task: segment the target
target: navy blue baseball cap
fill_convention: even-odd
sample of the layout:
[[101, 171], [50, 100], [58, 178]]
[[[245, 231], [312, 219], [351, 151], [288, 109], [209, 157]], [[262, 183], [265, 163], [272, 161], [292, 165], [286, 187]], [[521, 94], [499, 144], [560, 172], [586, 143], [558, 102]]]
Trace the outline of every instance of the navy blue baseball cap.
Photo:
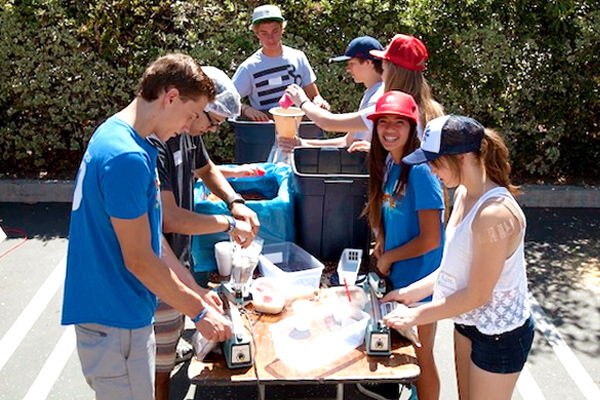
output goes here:
[[431, 120], [426, 126], [422, 143], [420, 148], [402, 159], [405, 164], [411, 165], [424, 163], [438, 158], [445, 155], [457, 154], [461, 154], [480, 151], [482, 140], [484, 136], [484, 127], [477, 121], [469, 117], [453, 115], [447, 115]]
[[330, 59], [329, 62], [337, 62], [346, 61], [352, 58], [357, 58], [374, 60], [378, 59], [370, 54], [370, 50], [383, 50], [383, 47], [380, 42], [376, 39], [372, 37], [368, 36], [362, 36], [354, 39], [350, 42], [346, 48], [344, 55], [336, 57]]

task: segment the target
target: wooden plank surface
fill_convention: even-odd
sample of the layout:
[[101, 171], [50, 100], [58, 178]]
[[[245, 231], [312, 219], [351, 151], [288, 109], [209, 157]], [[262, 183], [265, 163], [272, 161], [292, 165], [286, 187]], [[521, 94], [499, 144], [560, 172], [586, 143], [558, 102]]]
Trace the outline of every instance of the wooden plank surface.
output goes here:
[[257, 314], [249, 310], [243, 317], [254, 338], [252, 346], [255, 363], [254, 367], [229, 370], [222, 355], [211, 353], [202, 363], [193, 356], [188, 369], [188, 376], [193, 383], [201, 385], [223, 385], [256, 383], [257, 379], [264, 384], [299, 383], [336, 383], [382, 381], [405, 383], [413, 382], [419, 377], [420, 371], [413, 348], [409, 341], [397, 335], [393, 335], [392, 357], [367, 357], [364, 344], [339, 359], [307, 371], [300, 371], [287, 365], [277, 358], [269, 327], [274, 324], [294, 314], [288, 301], [284, 311], [277, 315]]

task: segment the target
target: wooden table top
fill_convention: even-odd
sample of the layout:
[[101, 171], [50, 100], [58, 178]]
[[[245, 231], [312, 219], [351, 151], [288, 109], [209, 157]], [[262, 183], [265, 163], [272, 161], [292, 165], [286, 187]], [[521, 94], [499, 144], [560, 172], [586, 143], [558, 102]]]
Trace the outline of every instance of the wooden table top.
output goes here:
[[231, 370], [227, 368], [224, 357], [220, 354], [211, 353], [203, 362], [192, 357], [188, 370], [188, 376], [193, 384], [206, 385], [224, 385], [257, 383], [257, 377], [260, 384], [293, 383], [347, 383], [354, 382], [385, 381], [403, 383], [411, 383], [418, 379], [420, 371], [413, 348], [410, 342], [394, 332], [392, 336], [392, 356], [374, 357], [366, 355], [364, 343], [341, 358], [310, 371], [299, 371], [287, 365], [277, 358], [269, 329], [271, 325], [293, 314], [289, 300], [283, 312], [277, 315], [258, 314], [250, 310], [243, 317], [247, 324], [251, 321], [254, 340], [252, 347], [255, 363], [254, 367]]

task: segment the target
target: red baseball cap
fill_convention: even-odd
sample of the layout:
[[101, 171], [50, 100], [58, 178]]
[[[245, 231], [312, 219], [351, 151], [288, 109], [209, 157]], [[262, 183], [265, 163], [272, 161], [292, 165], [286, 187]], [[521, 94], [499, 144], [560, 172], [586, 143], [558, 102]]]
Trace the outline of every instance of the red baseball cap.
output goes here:
[[383, 51], [377, 50], [371, 50], [370, 53], [374, 57], [387, 60], [403, 68], [414, 71], [423, 71], [425, 68], [425, 63], [428, 58], [428, 53], [424, 44], [418, 39], [412, 36], [397, 34]]
[[383, 94], [377, 102], [375, 112], [367, 116], [368, 119], [375, 120], [385, 115], [392, 115], [406, 118], [416, 125], [419, 118], [419, 111], [416, 103], [412, 96], [401, 91], [390, 91]]

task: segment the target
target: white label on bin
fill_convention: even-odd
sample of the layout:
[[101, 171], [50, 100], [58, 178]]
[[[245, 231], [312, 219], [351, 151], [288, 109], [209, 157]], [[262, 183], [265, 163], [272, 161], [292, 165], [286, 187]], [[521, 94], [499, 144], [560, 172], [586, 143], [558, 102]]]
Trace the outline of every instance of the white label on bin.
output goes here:
[[282, 78], [280, 75], [279, 77], [271, 78], [268, 81], [271, 86], [277, 85], [281, 85], [282, 83]]
[[283, 252], [278, 252], [276, 253], [272, 253], [263, 255], [269, 260], [269, 261], [275, 264], [282, 263], [283, 261]]

